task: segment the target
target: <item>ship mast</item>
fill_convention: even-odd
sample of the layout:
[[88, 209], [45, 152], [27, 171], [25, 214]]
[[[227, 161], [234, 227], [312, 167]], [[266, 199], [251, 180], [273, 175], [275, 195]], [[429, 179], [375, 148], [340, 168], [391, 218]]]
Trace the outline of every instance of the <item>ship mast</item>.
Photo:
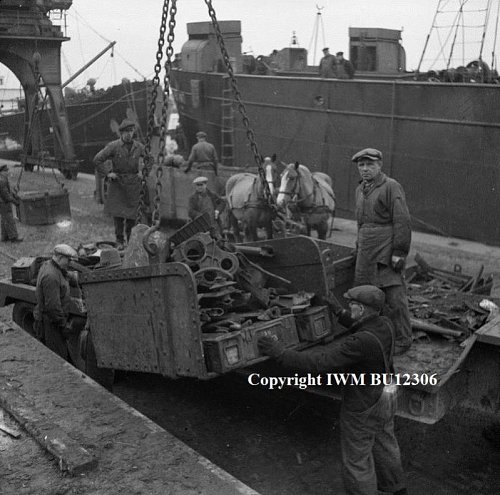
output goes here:
[[313, 32], [310, 43], [308, 48], [308, 52], [310, 52], [312, 43], [314, 43], [313, 57], [313, 61], [312, 65], [315, 65], [317, 49], [317, 45], [319, 32], [321, 30], [323, 45], [324, 47], [326, 44], [325, 39], [324, 26], [321, 12], [324, 8], [317, 5], [316, 6], [317, 11], [314, 25]]
[[[439, 0], [428, 35], [416, 71], [420, 72], [422, 65], [426, 60], [429, 64], [429, 69], [433, 68], [437, 61], [442, 59], [443, 65], [448, 70], [454, 63], [465, 67], [468, 56], [469, 60], [475, 59], [481, 68], [483, 64], [483, 53], [493, 5], [493, 0]], [[434, 59], [426, 59], [425, 55], [430, 51], [434, 51]], [[461, 54], [457, 60], [456, 47], [461, 47]], [[434, 49], [430, 48], [431, 42], [434, 43]], [[495, 44], [496, 42], [496, 27], [495, 29]], [[498, 11], [496, 23], [498, 25]]]

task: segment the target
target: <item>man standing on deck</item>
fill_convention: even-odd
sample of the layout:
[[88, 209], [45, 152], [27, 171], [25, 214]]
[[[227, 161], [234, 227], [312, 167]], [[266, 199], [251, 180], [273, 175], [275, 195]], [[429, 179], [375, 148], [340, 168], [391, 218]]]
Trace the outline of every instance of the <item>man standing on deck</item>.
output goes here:
[[370, 284], [381, 288], [385, 294], [387, 315], [391, 318], [396, 332], [396, 355], [406, 352], [412, 344], [412, 334], [404, 276], [405, 261], [410, 249], [411, 237], [410, 215], [406, 203], [404, 191], [399, 183], [382, 172], [382, 154], [379, 150], [368, 148], [360, 151], [352, 157], [352, 162], [357, 165], [361, 180], [356, 190], [356, 217], [358, 225], [358, 232], [356, 248], [356, 261], [354, 285]]
[[[133, 139], [136, 126], [132, 120], [124, 119], [119, 127], [121, 138], [111, 142], [104, 149], [97, 153], [94, 159], [97, 172], [109, 180], [107, 195], [104, 208], [104, 212], [112, 216], [114, 221], [116, 241], [119, 249], [123, 249], [125, 240], [129, 240], [132, 228], [135, 224], [140, 197], [141, 187], [141, 180], [139, 172], [145, 147], [139, 142]], [[107, 160], [111, 161], [111, 170], [104, 165]]]
[[0, 166], [0, 205], [1, 227], [1, 242], [21, 242], [23, 239], [19, 237], [12, 211], [12, 204], [19, 205], [19, 200], [16, 194], [14, 194], [11, 190], [8, 178], [8, 165], [5, 164]]
[[198, 141], [192, 148], [185, 171], [187, 174], [193, 166], [197, 170], [212, 170], [217, 176], [218, 157], [214, 146], [207, 141], [207, 134], [201, 130], [196, 135]]
[[336, 52], [337, 64], [337, 77], [340, 79], [353, 79], [354, 75], [354, 70], [353, 66], [350, 61], [343, 57], [343, 52]]
[[323, 48], [323, 56], [319, 64], [319, 74], [321, 78], [337, 78], [337, 61], [335, 56], [329, 53], [329, 48]]
[[190, 196], [188, 204], [188, 215], [191, 220], [206, 212], [209, 212], [212, 226], [218, 230], [219, 224], [219, 215], [223, 210], [225, 206], [225, 202], [216, 194], [209, 190], [207, 186], [208, 178], [203, 176], [194, 178], [193, 183], [195, 187], [195, 192]]

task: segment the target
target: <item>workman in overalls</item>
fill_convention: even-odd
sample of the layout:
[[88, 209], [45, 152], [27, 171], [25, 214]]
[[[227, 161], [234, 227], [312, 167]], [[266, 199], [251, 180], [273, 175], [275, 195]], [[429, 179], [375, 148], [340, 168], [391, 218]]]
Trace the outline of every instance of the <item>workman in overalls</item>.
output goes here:
[[61, 244], [54, 247], [52, 259], [43, 263], [38, 274], [36, 288], [36, 299], [37, 303], [34, 310], [35, 330], [38, 338], [50, 349], [68, 361], [69, 355], [66, 340], [68, 331], [67, 327], [70, 301], [70, 290], [68, 278], [68, 270], [71, 259], [79, 258], [77, 252], [71, 247], [65, 244]]
[[378, 149], [366, 148], [355, 154], [351, 161], [357, 165], [361, 180], [356, 190], [356, 216], [358, 228], [354, 285], [372, 284], [380, 288], [385, 292], [386, 306], [384, 313], [391, 318], [396, 332], [396, 355], [406, 352], [412, 344], [412, 334], [404, 276], [405, 261], [410, 249], [411, 237], [410, 217], [403, 189], [399, 183], [382, 172], [382, 154]]
[[397, 404], [397, 399], [394, 385], [386, 386], [371, 381], [371, 374], [391, 373], [394, 343], [394, 331], [390, 319], [379, 315], [385, 303], [384, 292], [374, 286], [367, 285], [351, 288], [344, 296], [349, 302], [350, 311], [345, 311], [332, 294], [325, 301], [338, 318], [340, 323], [350, 329], [350, 335], [317, 349], [305, 350], [300, 352], [285, 348], [281, 342], [271, 337], [261, 337], [257, 344], [261, 353], [273, 357], [281, 365], [290, 370], [316, 375], [325, 373], [346, 372], [367, 377], [364, 385], [344, 385], [340, 421], [340, 430], [342, 457], [342, 475], [347, 495], [376, 495], [380, 492], [401, 495], [407, 495], [405, 476], [402, 467], [399, 447], [394, 431], [394, 417]]
[[196, 170], [212, 170], [217, 176], [218, 170], [218, 156], [215, 147], [207, 141], [207, 134], [201, 130], [196, 135], [198, 141], [192, 148], [190, 153], [185, 171], [187, 173], [193, 168]]
[[220, 233], [219, 215], [223, 210], [225, 206], [224, 200], [208, 189], [208, 177], [200, 176], [193, 179], [193, 184], [195, 188], [195, 192], [189, 197], [188, 204], [188, 215], [191, 220], [206, 212], [209, 212], [211, 223], [213, 227]]
[[[93, 158], [97, 172], [108, 179], [108, 188], [104, 208], [104, 212], [112, 216], [114, 223], [116, 240], [118, 249], [123, 249], [125, 242], [129, 240], [132, 228], [135, 224], [140, 199], [141, 187], [141, 180], [139, 173], [145, 147], [139, 142], [133, 139], [136, 126], [133, 121], [126, 119], [119, 125], [120, 139], [111, 142]], [[105, 164], [107, 160], [111, 161], [111, 169], [107, 168]]]
[[10, 187], [8, 176], [8, 165], [5, 164], [0, 166], [0, 205], [1, 227], [1, 242], [21, 242], [23, 239], [19, 237], [12, 211], [12, 204], [19, 204], [19, 200], [16, 194], [13, 193]]

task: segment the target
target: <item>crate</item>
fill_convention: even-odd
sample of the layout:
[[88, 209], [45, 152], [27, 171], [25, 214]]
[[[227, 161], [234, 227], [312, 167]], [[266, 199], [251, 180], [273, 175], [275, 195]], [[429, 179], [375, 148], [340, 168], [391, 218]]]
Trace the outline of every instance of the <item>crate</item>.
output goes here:
[[259, 338], [263, 336], [276, 336], [287, 348], [299, 343], [295, 320], [293, 315], [287, 315], [271, 321], [254, 324], [238, 331], [222, 334], [203, 334], [202, 338], [206, 364], [208, 372], [224, 373], [259, 362], [267, 358], [259, 353], [257, 343]]
[[245, 356], [243, 338], [241, 331], [232, 332], [221, 334], [217, 333], [211, 334], [203, 334], [202, 339], [206, 365], [209, 372], [224, 373], [243, 366], [247, 365], [247, 360]]
[[259, 352], [257, 344], [260, 337], [267, 336], [273, 336], [277, 337], [279, 341], [287, 347], [290, 347], [299, 343], [299, 339], [294, 315], [287, 315], [270, 321], [260, 323], [256, 323], [242, 330], [244, 336], [245, 350], [245, 355], [248, 362], [254, 360], [263, 358]]
[[20, 258], [11, 266], [11, 275], [12, 283], [22, 283], [30, 285], [36, 285], [36, 280], [41, 265], [51, 258], [41, 256], [39, 257], [26, 257]]
[[16, 208], [18, 217], [21, 223], [28, 225], [44, 225], [57, 223], [62, 220], [66, 220], [71, 218], [69, 199], [69, 195], [67, 189], [62, 189], [55, 191], [47, 191], [43, 192], [37, 191], [19, 192], [19, 204]]
[[332, 325], [330, 320], [329, 309], [325, 306], [314, 306], [316, 307], [311, 307], [302, 312], [295, 315], [298, 333], [299, 337], [301, 341], [314, 342], [322, 339], [332, 333]]

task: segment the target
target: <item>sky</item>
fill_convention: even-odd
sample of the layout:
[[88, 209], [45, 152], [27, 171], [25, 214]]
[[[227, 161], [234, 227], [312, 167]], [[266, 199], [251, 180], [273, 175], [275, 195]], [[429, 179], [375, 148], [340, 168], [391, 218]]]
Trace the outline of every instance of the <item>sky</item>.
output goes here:
[[[402, 43], [407, 53], [407, 71], [417, 68], [424, 45], [435, 15], [438, 0], [320, 0], [212, 0], [219, 20], [242, 20], [243, 51], [252, 53], [256, 56], [289, 46], [293, 31], [297, 36], [300, 46], [309, 50], [309, 64], [318, 63], [323, 46], [329, 46], [331, 52], [342, 51], [348, 53], [348, 27], [378, 27], [403, 30]], [[72, 40], [63, 44], [62, 68], [64, 81], [112, 41], [117, 41], [113, 58], [107, 53], [71, 85], [76, 89], [83, 87], [90, 77], [97, 78], [97, 87], [106, 87], [120, 82], [123, 77], [134, 80], [153, 75], [163, 0], [73, 0], [73, 4], [66, 14], [67, 34]], [[177, 53], [187, 39], [186, 22], [209, 21], [208, 9], [204, 0], [177, 0], [177, 10], [174, 49]], [[439, 31], [442, 41], [450, 30], [450, 14], [442, 13], [437, 16], [435, 23], [439, 28], [430, 40], [436, 42]], [[439, 45], [430, 43], [422, 69], [428, 69], [439, 53]], [[462, 0], [441, 0], [442, 10], [454, 13]], [[468, 0], [472, 10], [483, 8], [491, 0]], [[476, 16], [469, 24], [482, 26], [484, 14], [470, 12], [469, 17]], [[481, 29], [463, 28], [478, 39]], [[11, 75], [7, 77], [9, 86], [18, 85], [15, 77]], [[491, 62], [491, 48], [484, 51], [487, 64]], [[442, 55], [437, 65], [441, 68], [446, 65]], [[0, 66], [0, 74], [9, 74], [5, 67]], [[477, 44], [469, 47], [476, 53], [480, 49]], [[318, 53], [314, 57], [313, 50], [315, 45]], [[467, 62], [477, 57], [470, 55]], [[321, 6], [321, 16], [316, 15]], [[492, 28], [488, 37], [493, 38]], [[496, 9], [492, 15], [496, 20]]]

